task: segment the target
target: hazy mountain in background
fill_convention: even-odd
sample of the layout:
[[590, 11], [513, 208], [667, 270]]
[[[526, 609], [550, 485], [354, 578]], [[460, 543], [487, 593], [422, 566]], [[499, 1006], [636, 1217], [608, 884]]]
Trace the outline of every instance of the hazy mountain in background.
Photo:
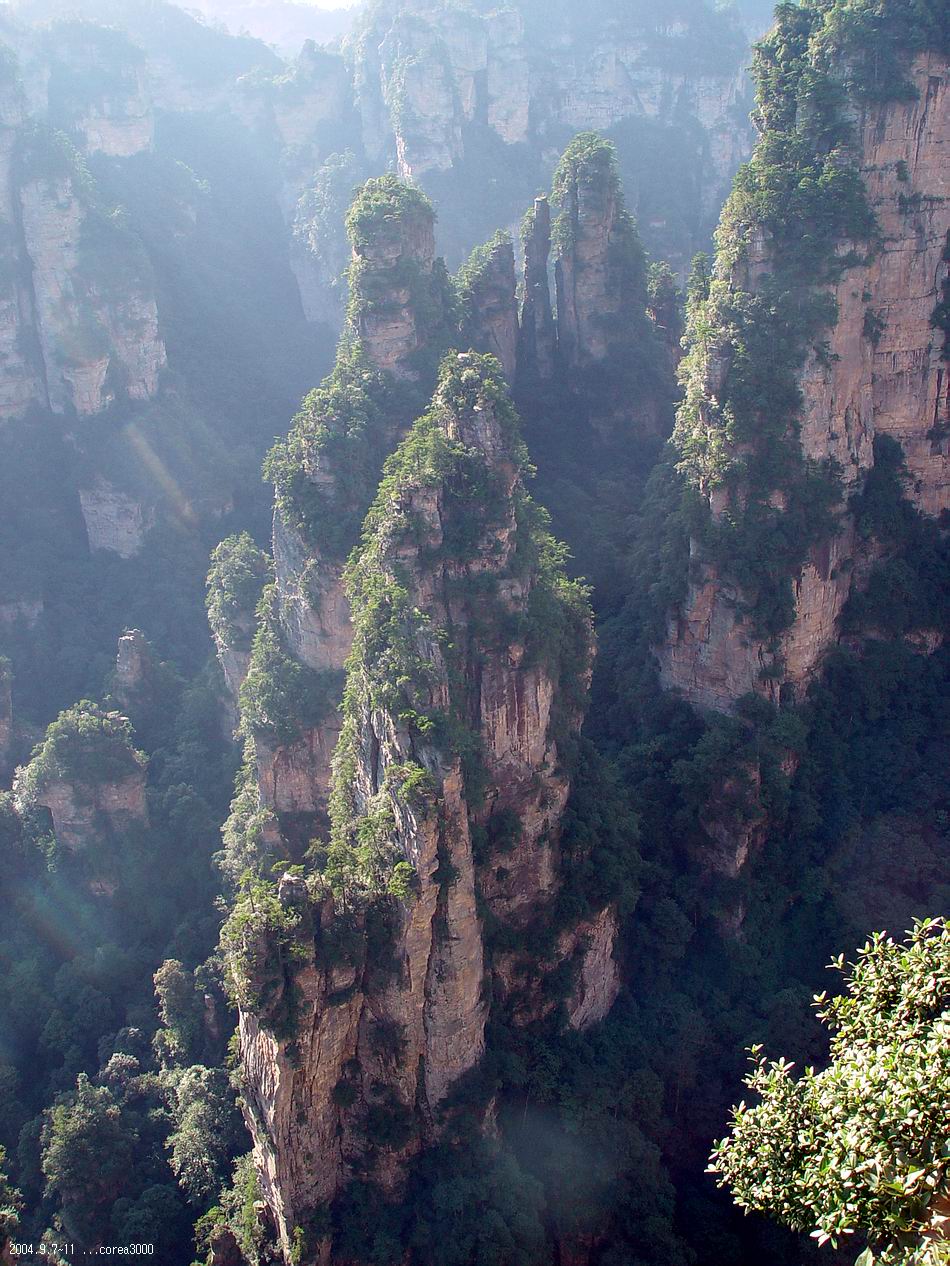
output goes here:
[[[178, 6], [186, 13], [199, 17], [210, 25], [225, 28], [233, 35], [250, 35], [278, 49], [282, 56], [295, 58], [306, 40], [325, 45], [349, 33], [358, 5], [322, 7], [311, 3], [299, 3], [294, 0], [195, 0]], [[30, 21], [77, 17], [126, 29], [141, 19], [141, 5], [127, 5], [120, 0], [11, 0], [7, 5], [0, 4], [0, 12], [6, 9]]]
[[200, 12], [207, 20], [223, 22], [233, 34], [246, 32], [277, 47], [283, 55], [295, 56], [306, 39], [320, 44], [328, 43], [347, 34], [351, 26], [355, 7], [321, 7], [312, 3], [297, 3], [293, 0], [194, 0], [193, 4], [182, 6]]

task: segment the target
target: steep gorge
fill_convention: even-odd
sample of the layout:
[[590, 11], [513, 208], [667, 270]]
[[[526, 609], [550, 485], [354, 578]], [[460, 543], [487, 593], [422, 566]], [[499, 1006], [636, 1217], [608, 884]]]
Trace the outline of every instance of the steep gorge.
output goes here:
[[[433, 252], [433, 210], [421, 194], [390, 177], [366, 183], [347, 216], [352, 248], [349, 317], [333, 374], [307, 398], [289, 436], [269, 456], [266, 473], [275, 481], [274, 584], [263, 592], [252, 642], [247, 632], [267, 571], [248, 543], [227, 542], [218, 550], [209, 601], [222, 664], [241, 705], [243, 732], [250, 741], [241, 788], [225, 836], [234, 879], [250, 864], [225, 934], [238, 1002], [247, 1112], [265, 1197], [287, 1254], [298, 1226], [322, 1261], [332, 1249], [320, 1219], [358, 1177], [393, 1196], [407, 1180], [411, 1159], [447, 1126], [439, 1107], [453, 1086], [481, 1062], [488, 1016], [528, 1025], [559, 1014], [580, 1028], [604, 1018], [619, 990], [616, 913], [609, 905], [572, 916], [559, 913], [564, 876], [557, 842], [571, 782], [558, 747], [581, 725], [591, 654], [590, 618], [581, 589], [566, 580], [560, 553], [523, 486], [527, 459], [498, 359], [454, 351], [443, 361], [430, 410], [408, 428], [431, 388], [440, 351], [454, 342], [502, 354], [513, 380], [573, 372], [571, 356], [590, 366], [625, 357], [649, 328], [636, 232], [626, 215], [609, 147], [588, 134], [565, 156], [563, 186], [554, 190], [565, 220], [584, 241], [582, 265], [567, 231], [557, 249], [579, 277], [569, 325], [550, 324], [549, 359], [538, 358], [526, 299], [519, 322], [512, 244], [501, 236], [476, 253], [453, 284]], [[608, 344], [596, 319], [603, 292], [624, 297], [630, 313], [613, 321]], [[538, 276], [532, 301], [552, 313], [548, 279]], [[336, 711], [343, 667], [347, 674], [342, 713]], [[290, 866], [274, 888], [268, 875]]]
[[[268, 59], [236, 88], [226, 70], [203, 90], [165, 53], [126, 75], [114, 103], [60, 114], [76, 147], [58, 200], [99, 222], [78, 152], [100, 190], [128, 201], [134, 260], [122, 215], [103, 220], [134, 299], [137, 259], [158, 260], [156, 309], [169, 360], [154, 400], [134, 400], [111, 351], [100, 412], [33, 411], [2, 434], [18, 532], [44, 520], [47, 488], [62, 492], [49, 527], [73, 571], [31, 554], [0, 600], [0, 650], [0, 764], [16, 774], [16, 795], [0, 792], [0, 895], [13, 913], [1, 935], [0, 1166], [24, 1192], [23, 1234], [66, 1234], [92, 1246], [148, 1234], [170, 1262], [197, 1256], [208, 1264], [604, 1266], [821, 1263], [816, 1246], [738, 1216], [702, 1173], [753, 1039], [809, 1065], [825, 1054], [803, 1018], [829, 955], [948, 902], [946, 503], [946, 49], [898, 5], [881, 35], [879, 5], [816, 3], [784, 9], [757, 57], [761, 143], [723, 215], [715, 269], [699, 261], [690, 280], [683, 400], [670, 449], [681, 302], [672, 270], [647, 264], [609, 143], [591, 132], [574, 138], [524, 222], [521, 289], [512, 237], [500, 231], [451, 277], [437, 251], [472, 228], [443, 202], [439, 236], [427, 196], [391, 174], [362, 184], [348, 213], [350, 302], [335, 365], [265, 462], [275, 492], [270, 555], [251, 480], [275, 405], [262, 369], [298, 296], [279, 242], [296, 194], [349, 107], [340, 58], [311, 49], [287, 78]], [[487, 81], [479, 32], [514, 20], [468, 15], [447, 63], [437, 37], [446, 8], [380, 5], [376, 20], [424, 54], [415, 66], [387, 63], [439, 117], [424, 136], [400, 107], [389, 118], [406, 151], [440, 142], [441, 106], [462, 85], [455, 172], [476, 152]], [[242, 166], [204, 188], [180, 163], [228, 155], [247, 126], [268, 155], [275, 127], [288, 147], [260, 190]], [[213, 551], [207, 608], [228, 698], [200, 637], [192, 661], [177, 661], [179, 601]], [[129, 435], [168, 495], [160, 508], [108, 460], [110, 436]], [[555, 4], [558, 83], [591, 52]], [[236, 456], [248, 477], [195, 488], [214, 454], [218, 476]], [[242, 744], [244, 761], [216, 869], [211, 864]], [[241, 449], [206, 448], [205, 418], [227, 416], [221, 432]], [[604, 68], [614, 92], [626, 93], [630, 49]], [[212, 265], [230, 257], [248, 267], [232, 292]], [[361, 165], [352, 155], [333, 170], [348, 197]], [[238, 1025], [226, 1071], [226, 977]], [[67, 655], [50, 642], [49, 610], [59, 603]], [[297, 383], [320, 370], [287, 342]], [[532, 138], [555, 135], [533, 97]], [[240, 61], [248, 43], [208, 33]], [[586, 590], [572, 573], [592, 578], [598, 654]], [[197, 387], [207, 412], [175, 409]], [[229, 1069], [250, 1131], [240, 1128]]]

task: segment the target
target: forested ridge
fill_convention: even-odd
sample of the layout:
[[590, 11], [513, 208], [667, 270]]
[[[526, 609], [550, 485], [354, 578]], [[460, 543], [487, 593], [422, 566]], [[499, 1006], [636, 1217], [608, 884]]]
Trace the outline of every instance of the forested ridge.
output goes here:
[[[27, 26], [56, 6], [0, 13], [15, 110], [0, 136], [1, 229], [14, 299], [0, 309], [0, 388], [12, 383], [0, 432], [0, 903], [0, 1261], [22, 1242], [81, 1245], [150, 1243], [169, 1266], [290, 1264], [796, 1266], [827, 1261], [935, 1266], [945, 1260], [950, 752], [947, 351], [950, 251], [944, 194], [950, 28], [939, 0], [807, 0], [780, 4], [753, 57], [755, 148], [739, 169], [711, 241], [700, 199], [683, 209], [676, 153], [648, 180], [640, 169], [663, 136], [710, 159], [693, 116], [647, 112], [597, 130], [549, 122], [551, 60], [530, 84], [531, 124], [517, 142], [493, 59], [546, 39], [535, 4], [494, 11], [367, 5], [342, 53], [309, 47], [290, 73], [265, 46], [144, 5], [123, 36], [108, 4], [88, 22]], [[704, 84], [736, 61], [741, 19], [684, 3], [678, 32], [652, 15], [643, 71]], [[550, 18], [591, 67], [622, 15], [598, 5], [589, 49], [568, 4]], [[163, 67], [153, 132], [140, 138], [141, 47]], [[467, 103], [459, 31], [487, 57]], [[48, 59], [49, 117], [22, 114]], [[933, 290], [908, 307], [917, 252]], [[382, 90], [392, 147], [372, 150]], [[51, 267], [43, 216], [67, 245]], [[300, 121], [334, 100], [312, 135]]]

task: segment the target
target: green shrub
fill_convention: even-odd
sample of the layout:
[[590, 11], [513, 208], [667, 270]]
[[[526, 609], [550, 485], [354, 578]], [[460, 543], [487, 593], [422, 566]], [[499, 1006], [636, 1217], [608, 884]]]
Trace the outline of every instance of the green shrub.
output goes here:
[[225, 646], [247, 650], [251, 648], [255, 613], [265, 586], [271, 578], [272, 568], [270, 559], [255, 543], [247, 531], [225, 538], [211, 554], [212, 565], [208, 574], [206, 602], [210, 625], [215, 635]]
[[129, 720], [117, 712], [106, 712], [92, 701], [82, 701], [61, 714], [48, 728], [43, 742], [37, 746], [21, 780], [22, 795], [28, 800], [44, 790], [53, 781], [62, 780], [82, 785], [115, 782], [141, 771], [146, 762], [145, 756], [134, 748], [132, 728]]
[[282, 744], [294, 742], [308, 728], [320, 722], [335, 702], [340, 683], [340, 674], [330, 670], [320, 673], [291, 657], [284, 649], [280, 627], [275, 611], [276, 591], [272, 585], [265, 588], [258, 609], [258, 628], [253, 640], [249, 670], [240, 691], [241, 718], [252, 731], [265, 735]]
[[924, 1235], [935, 1198], [946, 1190], [950, 1161], [946, 1146], [946, 1106], [950, 1092], [950, 934], [942, 920], [919, 921], [904, 944], [876, 933], [846, 968], [843, 954], [831, 964], [845, 975], [846, 993], [830, 999], [825, 991], [815, 999], [819, 1017], [832, 1032], [830, 1064], [820, 1072], [809, 1066], [796, 1081], [786, 1060], [769, 1061], [753, 1046], [754, 1070], [745, 1081], [760, 1102], [734, 1108], [731, 1133], [714, 1150], [711, 1167], [742, 1207], [762, 1211], [833, 1246], [859, 1233], [872, 1240], [860, 1263], [921, 1263], [928, 1260]]

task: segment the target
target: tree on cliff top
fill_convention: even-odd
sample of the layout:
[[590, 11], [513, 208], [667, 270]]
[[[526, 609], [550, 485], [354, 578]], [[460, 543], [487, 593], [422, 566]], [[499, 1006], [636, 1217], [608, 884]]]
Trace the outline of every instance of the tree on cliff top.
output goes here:
[[44, 741], [37, 746], [20, 782], [20, 795], [27, 799], [53, 781], [61, 779], [82, 784], [114, 782], [140, 771], [146, 763], [146, 756], [134, 748], [132, 727], [128, 719], [117, 712], [106, 711], [95, 702], [83, 700], [65, 711], [48, 727]]
[[753, 1047], [754, 1067], [745, 1082], [762, 1100], [753, 1108], [741, 1102], [733, 1111], [732, 1131], [713, 1151], [710, 1168], [742, 1208], [769, 1213], [795, 1230], [808, 1231], [822, 1244], [860, 1234], [870, 1242], [858, 1266], [932, 1266], [947, 1259], [950, 1242], [950, 1130], [950, 929], [942, 918], [918, 922], [903, 944], [877, 932], [846, 968], [843, 954], [831, 964], [845, 975], [846, 993], [830, 1000], [825, 992], [815, 999], [819, 1016], [833, 1033], [830, 1064], [820, 1073], [809, 1067], [797, 1081], [791, 1077], [793, 1065], [782, 1059], [770, 1063]]

